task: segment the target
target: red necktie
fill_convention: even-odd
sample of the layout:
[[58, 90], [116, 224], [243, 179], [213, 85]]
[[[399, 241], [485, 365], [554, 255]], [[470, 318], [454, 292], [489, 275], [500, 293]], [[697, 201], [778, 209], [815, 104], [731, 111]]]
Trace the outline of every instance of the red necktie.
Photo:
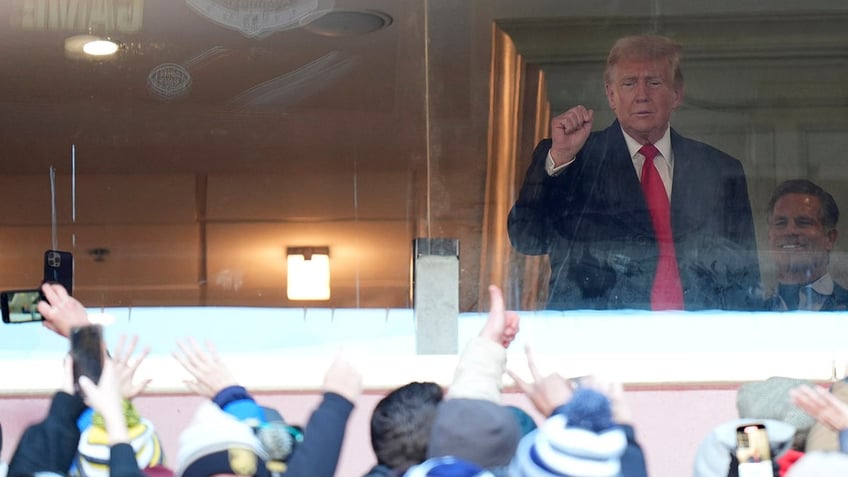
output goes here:
[[641, 184], [651, 217], [658, 244], [659, 254], [656, 273], [651, 294], [651, 304], [652, 310], [683, 310], [683, 295], [672, 235], [670, 216], [670, 205], [667, 193], [661, 178], [654, 164], [654, 158], [660, 152], [653, 144], [646, 144], [638, 151], [646, 158], [642, 168]]

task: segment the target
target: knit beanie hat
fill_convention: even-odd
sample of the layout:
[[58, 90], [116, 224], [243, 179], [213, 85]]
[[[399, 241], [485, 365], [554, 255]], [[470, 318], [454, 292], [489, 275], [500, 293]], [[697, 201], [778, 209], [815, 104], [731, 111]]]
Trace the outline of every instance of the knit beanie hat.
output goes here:
[[577, 389], [570, 401], [542, 424], [540, 428], [524, 437], [519, 444], [518, 449], [510, 467], [511, 477], [557, 477], [561, 476], [582, 477], [613, 477], [619, 475], [621, 468], [620, 460], [626, 448], [627, 440], [625, 433], [612, 422], [610, 404], [608, 400], [603, 394], [588, 388]]
[[[90, 424], [81, 432], [77, 454], [74, 459], [72, 474], [84, 477], [109, 477], [110, 473], [109, 463], [111, 452], [108, 434], [102, 419], [96, 412]], [[125, 401], [124, 411], [128, 429], [129, 442], [134, 451], [139, 469], [162, 465], [165, 459], [160, 441], [151, 422], [147, 419], [139, 416], [129, 401]]]
[[810, 429], [816, 421], [810, 416], [791, 402], [789, 395], [790, 390], [802, 385], [813, 386], [812, 382], [807, 380], [783, 377], [771, 377], [766, 380], [744, 384], [737, 390], [737, 408], [740, 418], [767, 419], [782, 421], [792, 425], [798, 432], [804, 432]]
[[442, 456], [429, 459], [422, 463], [414, 466], [407, 470], [402, 477], [492, 477], [495, 475], [476, 464], [450, 456]]
[[487, 400], [456, 398], [445, 400], [438, 405], [428, 444], [427, 457], [453, 456], [488, 469], [507, 465], [514, 454], [520, 437], [520, 428], [514, 413], [506, 407]]
[[242, 476], [271, 476], [267, 466], [268, 456], [250, 426], [222, 410], [211, 401], [206, 401], [200, 406], [188, 427], [180, 435], [175, 477], [204, 477], [220, 473]]

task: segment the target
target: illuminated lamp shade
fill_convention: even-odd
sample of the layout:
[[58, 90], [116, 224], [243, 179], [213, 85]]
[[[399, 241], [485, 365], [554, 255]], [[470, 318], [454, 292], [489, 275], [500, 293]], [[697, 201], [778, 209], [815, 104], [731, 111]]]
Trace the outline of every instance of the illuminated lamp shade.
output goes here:
[[329, 247], [287, 247], [287, 299], [292, 300], [330, 300], [330, 276]]

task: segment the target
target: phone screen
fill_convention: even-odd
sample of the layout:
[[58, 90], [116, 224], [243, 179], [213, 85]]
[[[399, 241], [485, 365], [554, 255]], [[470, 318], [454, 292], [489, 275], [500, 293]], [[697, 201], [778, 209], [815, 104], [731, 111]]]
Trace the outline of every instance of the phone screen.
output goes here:
[[41, 290], [35, 289], [31, 290], [26, 290], [6, 291], [0, 292], [0, 306], [2, 306], [2, 318], [4, 323], [24, 323], [38, 321], [42, 321], [43, 318], [37, 309], [38, 302], [44, 299]]
[[73, 361], [73, 375], [75, 388], [78, 394], [82, 394], [78, 382], [80, 376], [86, 376], [94, 382], [98, 382], [102, 371], [104, 351], [102, 343], [102, 327], [99, 325], [88, 325], [90, 326], [78, 327], [73, 328], [71, 332], [71, 354]]
[[739, 463], [738, 470], [739, 477], [773, 477], [773, 465], [771, 461], [771, 451], [767, 431], [764, 424], [750, 424], [737, 427], [737, 443], [736, 456]]

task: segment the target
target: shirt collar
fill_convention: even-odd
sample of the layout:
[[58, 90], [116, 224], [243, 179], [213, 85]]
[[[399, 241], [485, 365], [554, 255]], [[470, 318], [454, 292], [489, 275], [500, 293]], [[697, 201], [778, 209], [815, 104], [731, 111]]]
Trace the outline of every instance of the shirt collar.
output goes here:
[[[659, 150], [660, 153], [670, 164], [672, 159], [671, 152], [670, 131], [670, 127], [667, 127], [665, 133], [658, 141], [654, 143], [655, 147]], [[622, 129], [623, 134], [631, 157], [632, 158], [637, 154], [642, 146], [638, 141], [630, 136]]]
[[825, 273], [822, 277], [808, 285], [814, 291], [821, 295], [828, 296], [833, 294], [834, 288], [834, 282], [832, 278], [829, 273]]
[[[812, 297], [813, 303], [807, 303], [803, 301], [799, 304], [803, 309], [820, 310], [825, 302], [826, 298], [832, 295], [834, 290], [834, 281], [829, 273], [825, 273], [823, 276], [809, 284], [801, 285], [801, 289], [809, 288], [816, 294]], [[777, 292], [775, 288], [773, 296], [779, 301], [781, 309], [786, 310], [786, 304]]]

